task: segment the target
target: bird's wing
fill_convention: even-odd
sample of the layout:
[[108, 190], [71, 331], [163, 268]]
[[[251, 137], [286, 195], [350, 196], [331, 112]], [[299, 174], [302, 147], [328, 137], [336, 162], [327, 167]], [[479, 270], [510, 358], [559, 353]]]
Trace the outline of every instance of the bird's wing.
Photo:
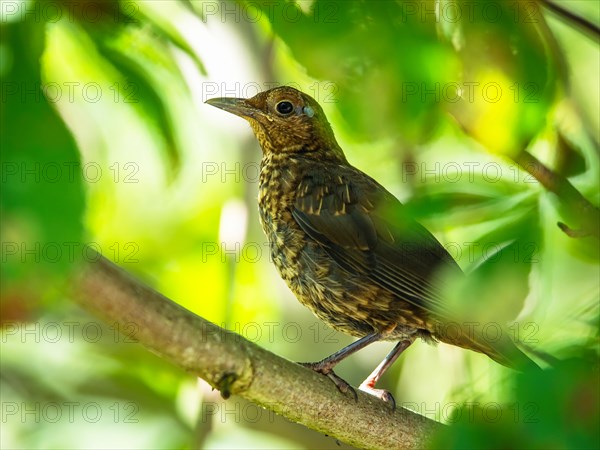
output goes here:
[[[397, 199], [375, 181], [352, 167], [340, 166], [330, 171], [315, 170], [303, 178], [299, 185], [292, 214], [299, 225], [312, 239], [318, 242], [339, 265], [357, 276], [366, 276], [376, 284], [390, 291], [399, 298], [423, 309], [434, 321], [433, 328], [437, 338], [445, 342], [485, 353], [497, 362], [518, 370], [537, 369], [536, 365], [516, 347], [507, 334], [503, 333], [501, 340], [492, 342], [479, 332], [475, 333], [459, 327], [455, 336], [444, 331], [444, 323], [451, 323], [457, 319], [447, 306], [439, 279], [434, 280], [438, 271], [447, 270], [461, 273], [457, 264], [432, 234], [408, 216], [404, 207]], [[437, 329], [436, 322], [441, 325], [441, 329]]]
[[315, 171], [303, 178], [298, 187], [293, 215], [298, 224], [309, 236], [320, 244], [337, 263], [351, 273], [365, 275], [378, 285], [393, 292], [396, 296], [439, 317], [450, 317], [438, 288], [432, 284], [432, 277], [440, 269], [447, 268], [460, 271], [452, 258], [434, 236], [418, 223], [408, 217], [402, 204], [378, 183], [352, 167], [341, 166], [331, 171]]

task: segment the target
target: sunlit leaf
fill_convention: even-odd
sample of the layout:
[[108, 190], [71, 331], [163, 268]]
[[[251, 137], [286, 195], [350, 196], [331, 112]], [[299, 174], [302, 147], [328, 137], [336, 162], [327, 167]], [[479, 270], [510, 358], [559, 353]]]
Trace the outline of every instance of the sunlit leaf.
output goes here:
[[[554, 57], [548, 42], [543, 16], [534, 2], [500, 2], [489, 0], [475, 3], [465, 1], [453, 2], [458, 11], [467, 12], [451, 23], [446, 23], [445, 35], [453, 44], [462, 63], [462, 74], [456, 101], [449, 102], [447, 107], [463, 128], [491, 152], [514, 156], [524, 149], [537, 134], [544, 129], [556, 95], [557, 79]], [[447, 22], [451, 21], [449, 17], [442, 17]], [[449, 2], [441, 2], [442, 7]]]

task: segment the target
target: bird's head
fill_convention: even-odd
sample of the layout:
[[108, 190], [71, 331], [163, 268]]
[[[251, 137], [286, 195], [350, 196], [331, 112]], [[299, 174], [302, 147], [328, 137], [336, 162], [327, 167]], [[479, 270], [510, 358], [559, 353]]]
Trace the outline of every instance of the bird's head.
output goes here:
[[310, 153], [321, 158], [346, 161], [342, 151], [335, 139], [333, 132], [321, 107], [313, 98], [291, 87], [283, 86], [262, 92], [249, 99], [233, 98], [215, 98], [205, 101], [209, 104], [246, 119], [250, 124], [263, 150], [264, 156], [287, 153]]

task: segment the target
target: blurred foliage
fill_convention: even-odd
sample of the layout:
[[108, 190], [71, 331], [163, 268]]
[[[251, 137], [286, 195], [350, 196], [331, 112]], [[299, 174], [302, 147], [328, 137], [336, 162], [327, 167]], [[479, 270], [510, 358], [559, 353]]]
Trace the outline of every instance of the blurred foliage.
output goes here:
[[40, 58], [45, 47], [45, 29], [42, 23], [17, 22], [1, 26], [3, 56], [2, 73], [1, 133], [0, 138], [2, 173], [1, 206], [2, 220], [0, 224], [3, 244], [3, 257], [0, 273], [2, 280], [2, 317], [23, 320], [35, 318], [39, 294], [48, 290], [57, 275], [64, 275], [69, 261], [61, 255], [66, 250], [62, 243], [77, 243], [81, 241], [83, 230], [81, 218], [84, 210], [83, 186], [78, 171], [80, 159], [76, 145], [66, 126], [40, 90], [41, 82]]
[[515, 394], [516, 402], [503, 405], [496, 403], [484, 404], [473, 402], [462, 408], [457, 409], [449, 420], [452, 426], [437, 435], [430, 444], [430, 448], [465, 448], [498, 449], [514, 448], [517, 442], [519, 448], [543, 449], [596, 448], [600, 445], [600, 431], [597, 425], [600, 421], [598, 378], [597, 366], [590, 373], [590, 365], [595, 365], [596, 354], [590, 354], [560, 362], [554, 369], [540, 374], [521, 374], [516, 377]]
[[[482, 1], [143, 1], [32, 1], [2, 3], [0, 34], [2, 188], [0, 195], [2, 246], [1, 285], [3, 430], [0, 439], [1, 448], [147, 448], [339, 448], [333, 440], [257, 410], [236, 397], [225, 402], [203, 384], [157, 359], [128, 338], [136, 332], [99, 324], [65, 300], [59, 289], [70, 266], [93, 247], [187, 308], [293, 360], [318, 360], [352, 340], [325, 327], [295, 300], [273, 269], [256, 214], [259, 149], [246, 124], [202, 104], [210, 96], [249, 96], [280, 83], [298, 86], [321, 102], [350, 161], [383, 183], [442, 241], [471, 279], [454, 291], [454, 300], [485, 309], [491, 319], [510, 323], [508, 330], [525, 345], [565, 360], [536, 377], [515, 374], [480, 355], [447, 346], [412, 345], [380, 383], [394, 392], [399, 404], [453, 425], [431, 443], [434, 448], [598, 448], [599, 247], [595, 238], [570, 239], [556, 227], [556, 221], [569, 221], [556, 199], [510, 159], [524, 149], [570, 180], [594, 205], [600, 203], [598, 43], [555, 15], [543, 14], [538, 2]], [[380, 343], [340, 364], [338, 373], [356, 386], [390, 349]], [[598, 24], [600, 8], [597, 2], [568, 2], [564, 6]], [[70, 402], [101, 409], [102, 418], [95, 422], [77, 409], [73, 421], [67, 414]], [[54, 404], [63, 413], [58, 421], [49, 416]]]
[[[474, 94], [471, 99], [468, 92], [462, 99], [449, 105], [449, 109], [461, 125], [469, 134], [482, 143], [491, 151], [503, 154], [514, 155], [528, 146], [531, 140], [544, 128], [548, 114], [552, 109], [555, 98], [557, 72], [561, 70], [560, 61], [552, 52], [554, 40], [545, 23], [539, 8], [532, 8], [528, 3], [484, 1], [475, 3], [468, 12], [474, 17], [483, 19], [457, 21], [455, 26], [446, 27], [443, 31], [446, 38], [452, 42], [461, 60], [462, 81], [467, 86], [475, 84], [474, 89], [481, 89], [481, 95]], [[440, 9], [450, 15], [451, 8], [467, 11], [469, 3], [463, 2], [441, 2]]]
[[[250, 2], [261, 5], [264, 15], [270, 17], [273, 30], [289, 47], [295, 58], [306, 68], [309, 75], [318, 79], [333, 80], [337, 89], [336, 97], [348, 127], [364, 139], [373, 139], [401, 134], [408, 142], [422, 142], [431, 137], [442, 119], [442, 111], [435, 95], [426, 95], [424, 89], [433, 90], [455, 79], [460, 69], [456, 55], [450, 46], [438, 41], [434, 21], [424, 22], [419, 11], [414, 11], [413, 7], [433, 8], [433, 2], [424, 2], [422, 6], [411, 2], [328, 1], [316, 0], [306, 15], [302, 12], [300, 4], [289, 2]], [[397, 47], [402, 42], [411, 44]]]

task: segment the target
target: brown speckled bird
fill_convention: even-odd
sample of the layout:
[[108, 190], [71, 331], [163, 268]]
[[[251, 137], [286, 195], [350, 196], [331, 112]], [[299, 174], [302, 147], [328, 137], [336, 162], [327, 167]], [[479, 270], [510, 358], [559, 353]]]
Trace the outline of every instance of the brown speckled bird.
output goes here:
[[457, 264], [432, 234], [408, 216], [402, 204], [378, 182], [348, 163], [321, 108], [313, 98], [291, 87], [280, 87], [260, 93], [251, 99], [221, 98], [209, 99], [207, 103], [244, 118], [249, 122], [262, 148], [259, 194], [260, 221], [269, 240], [272, 258], [281, 276], [302, 304], [335, 329], [360, 339], [319, 362], [304, 364], [330, 377], [344, 393], [351, 387], [333, 372], [333, 367], [347, 356], [375, 341], [390, 340], [399, 342], [369, 377], [361, 384], [360, 389], [393, 403], [393, 398], [387, 391], [375, 389], [375, 383], [405, 349], [418, 337], [429, 342], [439, 341], [484, 353], [499, 363], [518, 369], [537, 366], [522, 353], [507, 336], [494, 342], [488, 342], [472, 328], [464, 327], [444, 302], [442, 275], [463, 276]]

